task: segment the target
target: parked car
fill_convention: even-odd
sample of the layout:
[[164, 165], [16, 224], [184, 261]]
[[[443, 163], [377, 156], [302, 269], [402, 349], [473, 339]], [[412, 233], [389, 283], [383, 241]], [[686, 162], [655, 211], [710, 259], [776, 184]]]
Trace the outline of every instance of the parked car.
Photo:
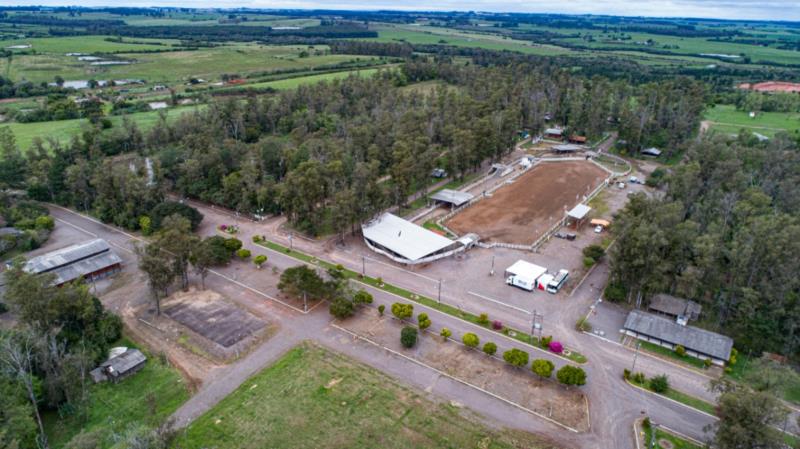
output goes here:
[[599, 234], [600, 233], [603, 231], [603, 226], [599, 225], [598, 225], [594, 228], [594, 232]]

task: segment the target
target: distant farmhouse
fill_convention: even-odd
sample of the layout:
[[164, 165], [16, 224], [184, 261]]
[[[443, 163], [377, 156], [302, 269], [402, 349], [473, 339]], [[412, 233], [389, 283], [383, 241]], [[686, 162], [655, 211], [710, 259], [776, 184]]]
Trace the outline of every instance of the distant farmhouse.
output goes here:
[[32, 274], [52, 273], [55, 277], [54, 285], [59, 286], [77, 279], [82, 278], [90, 282], [102, 279], [121, 271], [122, 259], [113, 251], [104, 239], [95, 239], [89, 241], [66, 247], [32, 258], [24, 265], [23, 270]]

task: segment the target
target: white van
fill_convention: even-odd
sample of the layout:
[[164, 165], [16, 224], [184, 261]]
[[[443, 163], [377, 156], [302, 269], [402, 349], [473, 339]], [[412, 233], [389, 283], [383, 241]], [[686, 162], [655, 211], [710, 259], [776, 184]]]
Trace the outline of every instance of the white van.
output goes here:
[[561, 269], [557, 274], [554, 279], [547, 284], [546, 291], [552, 294], [556, 294], [565, 283], [569, 275], [569, 270]]

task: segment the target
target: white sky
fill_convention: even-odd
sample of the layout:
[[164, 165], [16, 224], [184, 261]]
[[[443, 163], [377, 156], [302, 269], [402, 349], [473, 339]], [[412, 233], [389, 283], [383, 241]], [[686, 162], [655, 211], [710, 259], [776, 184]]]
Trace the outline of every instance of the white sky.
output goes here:
[[172, 0], [84, 0], [79, 2], [66, 0], [0, 0], [0, 5], [6, 6], [19, 5], [33, 5], [58, 6], [69, 5], [90, 6], [161, 6], [232, 8], [239, 7], [262, 8], [335, 9], [372, 10], [381, 9], [442, 11], [463, 10], [506, 12], [522, 12], [588, 14], [604, 14], [634, 16], [678, 17], [699, 17], [737, 19], [759, 19], [800, 21], [800, 0], [660, 0], [656, 1], [640, 0], [567, 0], [563, 1], [543, 0], [407, 0], [403, 1], [379, 0]]

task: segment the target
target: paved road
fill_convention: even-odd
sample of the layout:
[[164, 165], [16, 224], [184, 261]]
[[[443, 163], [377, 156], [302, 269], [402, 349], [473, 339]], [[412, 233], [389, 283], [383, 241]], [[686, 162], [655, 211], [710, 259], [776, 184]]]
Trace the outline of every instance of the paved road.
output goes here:
[[[646, 414], [659, 423], [701, 440], [706, 437], [702, 428], [713, 422], [714, 418], [627, 385], [621, 379], [622, 369], [630, 364], [632, 357], [630, 349], [572, 330], [572, 323], [558, 323], [560, 335], [569, 336], [568, 343], [590, 357], [590, 362], [585, 367], [590, 381], [584, 388], [590, 402], [591, 432], [573, 434], [464, 384], [440, 375], [436, 371], [351, 337], [332, 326], [326, 307], [321, 307], [308, 314], [281, 310], [281, 328], [277, 334], [242, 359], [215, 373], [188, 402], [174, 414], [179, 424], [185, 425], [211, 407], [241, 384], [244, 380], [276, 360], [291, 347], [304, 340], [313, 340], [383, 371], [407, 383], [433, 393], [435, 397], [457, 401], [481, 413], [496, 424], [530, 431], [547, 436], [569, 447], [586, 448], [633, 449], [635, 445], [630, 427], [633, 420]], [[501, 351], [514, 347], [530, 351], [533, 358], [548, 358], [558, 366], [568, 362], [548, 352], [539, 350], [427, 307], [417, 304], [414, 311], [429, 313], [435, 332], [441, 327], [449, 327], [456, 336], [470, 331], [497, 343]], [[102, 238], [121, 248], [131, 248], [134, 240], [131, 236], [71, 211], [52, 207], [53, 216], [62, 224], [76, 226]], [[668, 373], [674, 384], [687, 377], [686, 387], [697, 392], [708, 379], [657, 359], [640, 356], [636, 369], [654, 373]], [[601, 265], [573, 295], [583, 300], [565, 303], [571, 307], [589, 303], [598, 294], [593, 285], [604, 285], [607, 270]], [[251, 235], [268, 233], [269, 227], [243, 225], [240, 237], [252, 250]], [[299, 264], [295, 260], [281, 253], [271, 252], [270, 263], [282, 269]], [[203, 207], [202, 211], [209, 221], [219, 223], [230, 222], [230, 217], [224, 212]], [[375, 298], [375, 305], [395, 303], [399, 299], [384, 291], [370, 288]], [[527, 319], [510, 314], [505, 321], [521, 329], [528, 325]], [[398, 270], [387, 270], [386, 280], [395, 283], [392, 272], [403, 273]]]

